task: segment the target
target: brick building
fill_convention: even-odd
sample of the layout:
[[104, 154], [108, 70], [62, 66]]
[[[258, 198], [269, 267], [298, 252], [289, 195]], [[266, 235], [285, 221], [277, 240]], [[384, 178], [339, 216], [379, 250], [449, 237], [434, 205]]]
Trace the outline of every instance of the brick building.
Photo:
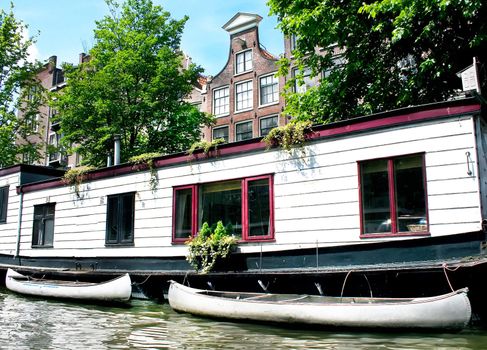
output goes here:
[[258, 24], [263, 19], [259, 15], [239, 12], [226, 23], [222, 28], [230, 34], [230, 45], [227, 63], [220, 72], [213, 77], [207, 77], [206, 96], [206, 111], [214, 115], [217, 123], [212, 127], [203, 129], [204, 139], [209, 140], [223, 137], [229, 143], [266, 135], [272, 128], [285, 123], [284, 118], [280, 115], [284, 104], [283, 98], [280, 93], [284, 85], [284, 78], [275, 76], [277, 69], [277, 58], [264, 49], [259, 42]]

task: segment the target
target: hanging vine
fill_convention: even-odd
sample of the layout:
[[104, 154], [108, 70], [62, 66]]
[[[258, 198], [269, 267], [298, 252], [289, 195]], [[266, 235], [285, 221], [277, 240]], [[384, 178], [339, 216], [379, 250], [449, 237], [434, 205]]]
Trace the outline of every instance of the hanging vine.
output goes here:
[[82, 166], [78, 167], [72, 168], [65, 172], [62, 180], [64, 184], [68, 185], [72, 187], [74, 192], [79, 199], [80, 197], [80, 187], [82, 183], [86, 178], [86, 174], [90, 171], [94, 170], [96, 168], [89, 166]]
[[295, 147], [302, 147], [309, 136], [311, 131], [312, 121], [293, 121], [285, 125], [274, 128], [264, 137], [262, 141], [266, 143], [268, 150], [272, 147], [280, 147], [289, 152]]
[[157, 189], [159, 181], [158, 177], [157, 170], [154, 163], [154, 158], [161, 156], [163, 154], [157, 153], [146, 153], [129, 158], [129, 163], [133, 163], [134, 169], [136, 166], [138, 171], [140, 169], [139, 165], [145, 166], [149, 169], [150, 173], [149, 186], [152, 192], [155, 192]]

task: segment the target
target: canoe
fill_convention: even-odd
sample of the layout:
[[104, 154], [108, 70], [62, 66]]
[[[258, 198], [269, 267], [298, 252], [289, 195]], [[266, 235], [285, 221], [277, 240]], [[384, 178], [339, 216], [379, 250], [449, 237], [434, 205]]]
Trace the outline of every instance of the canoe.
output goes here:
[[69, 299], [106, 302], [127, 302], [130, 298], [132, 289], [130, 276], [126, 274], [108, 281], [99, 283], [82, 282], [58, 280], [38, 279], [23, 275], [9, 268], [7, 271], [5, 283], [8, 289], [17, 293], [43, 297]]
[[264, 322], [293, 323], [309, 324], [336, 327], [398, 328], [453, 329], [460, 329], [467, 326], [471, 318], [471, 306], [467, 295], [468, 289], [464, 288], [447, 294], [430, 297], [408, 298], [377, 298], [335, 297], [311, 295], [248, 293], [216, 291], [196, 289], [185, 286], [172, 280], [168, 293], [169, 304], [176, 311], [185, 312], [200, 316]]

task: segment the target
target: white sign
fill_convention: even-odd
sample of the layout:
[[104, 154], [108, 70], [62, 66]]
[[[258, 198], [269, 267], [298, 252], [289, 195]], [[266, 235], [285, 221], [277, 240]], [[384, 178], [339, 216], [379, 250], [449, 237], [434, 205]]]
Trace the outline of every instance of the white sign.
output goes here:
[[463, 91], [477, 90], [478, 86], [476, 67], [472, 65], [461, 73], [461, 77], [462, 81]]

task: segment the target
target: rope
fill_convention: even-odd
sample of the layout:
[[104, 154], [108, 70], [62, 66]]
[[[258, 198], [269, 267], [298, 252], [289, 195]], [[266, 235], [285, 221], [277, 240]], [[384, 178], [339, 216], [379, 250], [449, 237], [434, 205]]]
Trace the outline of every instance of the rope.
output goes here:
[[344, 280], [342, 287], [340, 298], [344, 297], [343, 296], [343, 294], [346, 282], [349, 276], [352, 272], [352, 270], [350, 270], [347, 274]]
[[454, 269], [450, 269], [448, 268], [446, 263], [443, 263], [442, 265], [444, 274], [448, 283], [449, 286], [452, 292], [454, 292], [454, 290], [448, 276], [447, 271], [447, 270], [451, 271], [455, 271], [460, 267], [458, 267]]
[[132, 285], [137, 285], [137, 286], [145, 284], [152, 275], [148, 275], [148, 277], [142, 282], [141, 283], [133, 282]]

